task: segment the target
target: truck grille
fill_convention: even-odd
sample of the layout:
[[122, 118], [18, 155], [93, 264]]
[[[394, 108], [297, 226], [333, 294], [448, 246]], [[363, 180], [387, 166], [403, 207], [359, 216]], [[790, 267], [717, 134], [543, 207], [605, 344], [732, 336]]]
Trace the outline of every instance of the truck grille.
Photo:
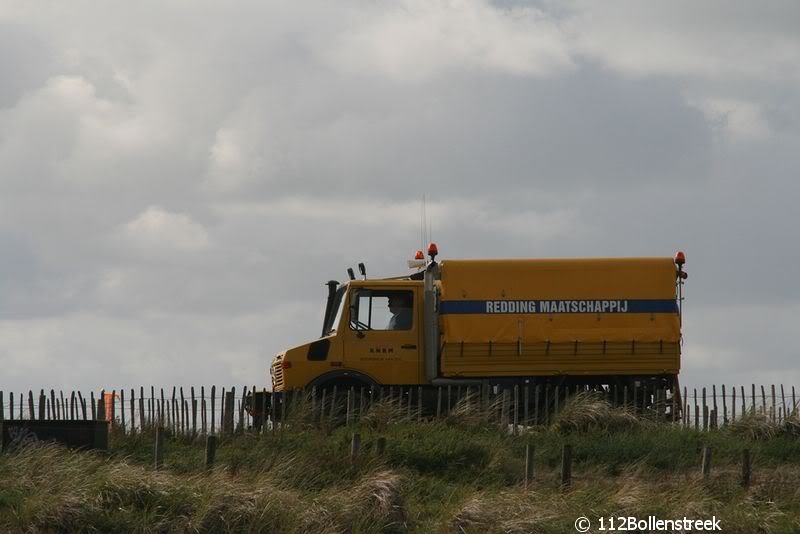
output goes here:
[[282, 389], [284, 384], [282, 363], [282, 358], [276, 358], [272, 365], [272, 369], [273, 391], [277, 391]]

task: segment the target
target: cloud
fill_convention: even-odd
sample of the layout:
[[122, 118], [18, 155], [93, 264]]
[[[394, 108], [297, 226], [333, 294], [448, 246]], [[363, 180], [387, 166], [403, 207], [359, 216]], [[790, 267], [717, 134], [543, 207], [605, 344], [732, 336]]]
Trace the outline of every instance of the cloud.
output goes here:
[[4, 19], [0, 24], [0, 72], [4, 72], [4, 83], [0, 84], [0, 109], [10, 107], [22, 97], [26, 92], [40, 86], [55, 62], [52, 49], [48, 46], [46, 39], [38, 35], [36, 31], [16, 25]]
[[[689, 257], [686, 336], [686, 373], [709, 380], [766, 369], [792, 376], [793, 356], [781, 348], [791, 331], [759, 324], [768, 334], [765, 363], [747, 360], [735, 344], [755, 350], [764, 337], [732, 338], [720, 325], [746, 333], [760, 314], [796, 323], [800, 294], [792, 268], [800, 259], [795, 236], [800, 113], [795, 5], [756, 11], [741, 3], [639, 5], [628, 2], [421, 1], [312, 3], [194, 3], [191, 11], [157, 2], [53, 5], [26, 4], [4, 12], [0, 42], [0, 117], [0, 367], [15, 370], [0, 376], [0, 387], [46, 381], [87, 386], [155, 381], [266, 381], [266, 362], [273, 353], [318, 335], [327, 279], [344, 277], [346, 268], [364, 260], [372, 277], [405, 273], [405, 262], [421, 244], [420, 198], [426, 194], [432, 230], [443, 257], [667, 256], [683, 248]], [[694, 320], [713, 313], [713, 322]]]
[[547, 76], [573, 67], [567, 40], [554, 20], [544, 12], [531, 7], [498, 8], [483, 0], [405, 0], [400, 3], [378, 2], [366, 10], [351, 10], [348, 31], [339, 37], [333, 48], [325, 54], [335, 66], [348, 72], [378, 71], [392, 79], [403, 82], [417, 82], [452, 71], [469, 71], [477, 69], [491, 73], [521, 76]]
[[583, 0], [569, 2], [570, 10], [565, 25], [575, 38], [575, 47], [580, 53], [597, 58], [614, 68], [634, 76], [658, 74], [720, 80], [768, 80], [781, 83], [800, 84], [800, 68], [796, 59], [800, 54], [800, 40], [794, 23], [800, 14], [796, 2], [780, 2], [768, 10], [760, 9], [747, 2], [716, 1], [699, 4], [683, 0], [655, 5], [626, 0], [599, 3]]
[[720, 132], [734, 141], [762, 141], [768, 139], [771, 133], [769, 124], [759, 106], [755, 103], [734, 99], [711, 99], [698, 104], [711, 123], [715, 125]]
[[150, 206], [136, 218], [126, 224], [123, 229], [123, 234], [133, 245], [149, 251], [171, 252], [175, 251], [182, 252], [200, 251], [209, 248], [210, 244], [208, 233], [202, 225], [192, 220], [191, 216], [181, 213], [171, 213], [158, 206]]

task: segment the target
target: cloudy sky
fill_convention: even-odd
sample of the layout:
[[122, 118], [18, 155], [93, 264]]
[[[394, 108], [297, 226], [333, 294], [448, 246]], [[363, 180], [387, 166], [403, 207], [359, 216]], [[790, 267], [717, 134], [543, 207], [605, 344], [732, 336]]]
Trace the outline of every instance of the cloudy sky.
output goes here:
[[798, 217], [800, 142], [800, 8], [796, 2], [637, 2], [457, 0], [206, 2], [19, 2], [0, 0], [0, 389], [129, 387], [133, 385], [265, 384], [271, 355], [319, 335], [327, 279], [345, 277], [345, 269], [363, 260], [373, 276], [400, 274], [420, 242], [420, 200], [425, 194], [432, 231], [443, 258], [500, 257], [669, 256], [681, 248], [687, 256], [683, 384], [800, 383], [796, 332], [800, 323]]

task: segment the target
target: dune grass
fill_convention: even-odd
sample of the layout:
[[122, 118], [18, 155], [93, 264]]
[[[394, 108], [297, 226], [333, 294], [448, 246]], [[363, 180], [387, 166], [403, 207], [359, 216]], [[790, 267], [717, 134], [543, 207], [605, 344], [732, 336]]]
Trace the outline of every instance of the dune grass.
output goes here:
[[[530, 428], [516, 436], [502, 430], [474, 405], [458, 407], [459, 414], [436, 421], [423, 421], [390, 403], [378, 404], [356, 425], [312, 424], [309, 411], [298, 411], [282, 431], [221, 438], [214, 470], [203, 469], [203, 441], [167, 437], [164, 469], [152, 470], [152, 435], [112, 435], [108, 452], [79, 452], [48, 445], [0, 454], [0, 531], [7, 532], [471, 532], [573, 532], [576, 517], [612, 516], [720, 518], [725, 532], [797, 532], [800, 528], [800, 442], [794, 424], [776, 425], [764, 433], [764, 421], [746, 421], [715, 432], [701, 433], [641, 418], [587, 396], [565, 406], [550, 428]], [[567, 442], [574, 451], [573, 484], [568, 492], [560, 491], [559, 476], [561, 448]], [[527, 493], [522, 487], [525, 445], [534, 444], [536, 478]], [[739, 462], [744, 448], [751, 450], [754, 470], [752, 487], [745, 489], [739, 485]], [[703, 446], [713, 447], [713, 470], [710, 480], [703, 480], [698, 470]], [[351, 433], [359, 432], [363, 448], [354, 466], [348, 457]], [[377, 455], [377, 438], [386, 438], [386, 451]]]

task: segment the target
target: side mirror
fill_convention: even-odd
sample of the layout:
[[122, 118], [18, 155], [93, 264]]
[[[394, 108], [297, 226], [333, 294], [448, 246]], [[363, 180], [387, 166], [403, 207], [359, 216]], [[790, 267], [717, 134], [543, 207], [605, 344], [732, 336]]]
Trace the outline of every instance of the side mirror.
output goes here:
[[364, 263], [359, 263], [358, 266], [359, 271], [362, 276], [366, 279], [366, 271]]
[[352, 268], [348, 268], [347, 270], [348, 276], [350, 280], [355, 280], [355, 276], [354, 272]]

